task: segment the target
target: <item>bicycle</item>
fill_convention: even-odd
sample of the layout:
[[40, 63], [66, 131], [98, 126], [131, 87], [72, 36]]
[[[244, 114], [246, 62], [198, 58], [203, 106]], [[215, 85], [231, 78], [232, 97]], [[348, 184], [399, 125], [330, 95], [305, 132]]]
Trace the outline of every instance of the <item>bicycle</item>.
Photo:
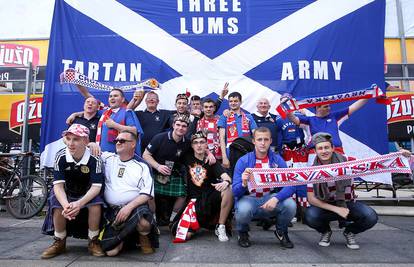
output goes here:
[[33, 217], [42, 210], [46, 202], [48, 195], [47, 185], [45, 180], [35, 175], [23, 175], [25, 159], [35, 159], [34, 153], [28, 152], [26, 153], [11, 154], [9, 153], [0, 153], [0, 199], [5, 200], [6, 208], [9, 213], [14, 217], [20, 219], [27, 219]]

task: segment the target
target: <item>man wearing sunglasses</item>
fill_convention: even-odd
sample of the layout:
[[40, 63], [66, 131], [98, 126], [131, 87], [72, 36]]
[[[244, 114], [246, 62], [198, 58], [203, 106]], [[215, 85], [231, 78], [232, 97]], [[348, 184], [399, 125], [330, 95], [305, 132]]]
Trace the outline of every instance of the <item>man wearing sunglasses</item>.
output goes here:
[[[139, 157], [134, 153], [137, 145], [137, 137], [134, 132], [126, 131], [121, 131], [114, 141], [116, 145], [116, 153], [104, 152], [102, 158], [105, 165], [105, 177], [106, 175], [104, 197], [109, 206], [108, 210], [105, 213], [105, 217], [108, 221], [102, 233], [101, 241], [102, 247], [108, 256], [115, 256], [121, 251], [124, 245], [130, 243], [134, 244], [138, 243], [141, 249], [144, 254], [149, 254], [154, 252], [154, 248], [158, 246], [158, 231], [154, 220], [153, 215], [148, 206], [148, 201], [154, 197], [154, 184], [150, 172], [149, 166]], [[110, 227], [114, 228], [118, 231], [114, 237], [115, 233], [110, 231]], [[133, 240], [136, 236], [136, 232], [138, 232], [139, 240]]]

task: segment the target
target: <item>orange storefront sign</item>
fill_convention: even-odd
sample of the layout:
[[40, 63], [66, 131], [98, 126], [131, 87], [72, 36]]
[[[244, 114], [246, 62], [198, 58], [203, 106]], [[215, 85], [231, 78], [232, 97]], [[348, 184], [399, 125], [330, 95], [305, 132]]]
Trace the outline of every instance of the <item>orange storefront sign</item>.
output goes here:
[[[24, 123], [25, 98], [24, 94], [0, 94], [0, 101], [2, 104], [0, 107], [0, 117], [1, 133], [6, 133], [3, 131], [10, 131], [16, 134], [21, 135], [23, 123]], [[28, 124], [40, 124], [42, 116], [41, 114], [42, 104], [42, 95], [32, 95], [29, 102], [29, 119]], [[8, 127], [4, 127], [6, 122]]]

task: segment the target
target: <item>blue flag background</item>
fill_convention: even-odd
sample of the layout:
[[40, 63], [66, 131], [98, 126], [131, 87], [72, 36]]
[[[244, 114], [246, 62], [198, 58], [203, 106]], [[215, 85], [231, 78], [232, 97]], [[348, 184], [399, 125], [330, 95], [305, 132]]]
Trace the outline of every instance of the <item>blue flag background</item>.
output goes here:
[[[192, 94], [217, 96], [226, 81], [230, 82], [230, 91], [239, 91], [243, 96], [243, 108], [250, 112], [256, 111], [256, 101], [261, 97], [267, 97], [272, 103], [272, 113], [279, 100], [279, 95], [287, 92], [299, 99], [315, 96], [328, 95], [370, 87], [373, 82], [384, 88], [384, 36], [385, 0], [312, 1], [288, 0], [238, 0], [216, 1], [215, 5], [207, 5], [205, 1], [171, 0], [144, 1], [108, 0], [56, 0], [50, 42], [44, 100], [41, 142], [42, 149], [60, 138], [61, 132], [66, 128], [65, 119], [72, 112], [82, 110], [83, 99], [74, 85], [60, 84], [59, 76], [65, 68], [75, 68], [92, 78], [109, 85], [126, 85], [153, 77], [163, 84], [160, 94], [160, 108], [173, 109], [175, 95], [188, 89]], [[360, 157], [387, 152], [386, 114], [385, 106], [371, 101], [340, 127], [345, 150], [348, 154]], [[91, 89], [92, 94], [106, 102], [107, 92]], [[333, 104], [333, 110], [347, 106], [351, 103]]]

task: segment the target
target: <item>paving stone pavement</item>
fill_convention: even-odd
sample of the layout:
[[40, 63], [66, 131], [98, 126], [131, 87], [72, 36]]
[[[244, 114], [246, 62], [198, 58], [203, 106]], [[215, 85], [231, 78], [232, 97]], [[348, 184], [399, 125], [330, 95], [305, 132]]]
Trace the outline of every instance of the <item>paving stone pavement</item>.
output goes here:
[[281, 249], [278, 242], [274, 236], [272, 230], [264, 231], [259, 227], [253, 225], [250, 234], [253, 245], [249, 248], [242, 248], [237, 245], [236, 232], [229, 242], [219, 242], [213, 232], [200, 231], [196, 237], [190, 241], [182, 244], [173, 244], [167, 227], [161, 227], [160, 247], [153, 255], [144, 255], [135, 250], [123, 252], [120, 256], [112, 258], [108, 257], [99, 258], [88, 255], [86, 240], [67, 239], [67, 253], [50, 260], [40, 260], [40, 254], [52, 241], [51, 237], [42, 235], [40, 230], [43, 219], [39, 217], [28, 220], [17, 220], [2, 212], [0, 216], [0, 266], [128, 266], [216, 266], [221, 265], [238, 266], [356, 266], [360, 264], [366, 266], [414, 266], [414, 218], [397, 216], [380, 216], [380, 222], [372, 229], [356, 237], [362, 249], [355, 251], [346, 248], [344, 238], [341, 231], [334, 226], [334, 232], [330, 247], [324, 248], [317, 245], [319, 234], [301, 223], [295, 223], [293, 228], [290, 228], [290, 239], [296, 244], [294, 249]]

